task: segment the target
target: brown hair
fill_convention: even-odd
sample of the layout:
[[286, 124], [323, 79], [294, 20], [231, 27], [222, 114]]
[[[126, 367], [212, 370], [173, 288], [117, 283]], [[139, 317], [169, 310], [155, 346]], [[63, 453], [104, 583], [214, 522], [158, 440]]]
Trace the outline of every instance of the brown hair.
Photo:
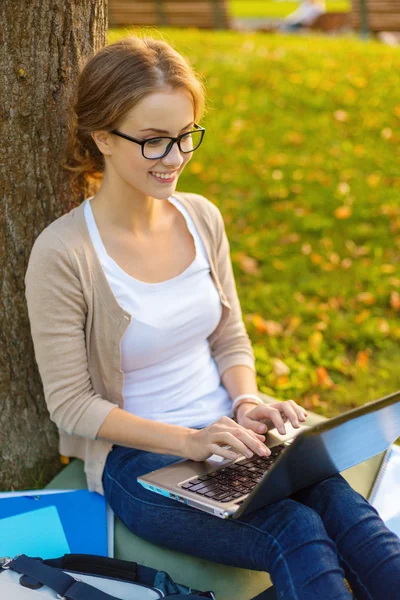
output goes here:
[[129, 36], [105, 47], [95, 54], [85, 65], [79, 77], [72, 104], [69, 120], [69, 134], [63, 167], [71, 172], [71, 188], [77, 193], [86, 180], [99, 179], [104, 171], [104, 159], [91, 136], [91, 132], [98, 130], [111, 130], [118, 127], [127, 113], [145, 97], [168, 86], [174, 89], [183, 88], [190, 92], [193, 99], [195, 120], [199, 122], [205, 111], [205, 88], [199, 75], [195, 73], [188, 61], [164, 40], [160, 40], [144, 35], [143, 37]]

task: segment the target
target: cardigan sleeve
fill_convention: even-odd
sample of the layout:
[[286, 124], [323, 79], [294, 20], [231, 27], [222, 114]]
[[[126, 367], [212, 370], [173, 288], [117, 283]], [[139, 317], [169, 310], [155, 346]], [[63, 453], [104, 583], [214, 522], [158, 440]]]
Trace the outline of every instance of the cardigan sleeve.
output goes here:
[[51, 420], [62, 430], [68, 433], [94, 439], [106, 417], [116, 405], [95, 392], [92, 386], [88, 366], [85, 338], [85, 328], [87, 309], [79, 279], [74, 271], [68, 251], [58, 237], [46, 228], [37, 238], [32, 248], [25, 277], [25, 293], [35, 356], [43, 386], [45, 399]]
[[224, 292], [231, 307], [229, 316], [220, 334], [212, 345], [211, 350], [221, 377], [225, 370], [233, 366], [240, 365], [250, 366], [255, 372], [255, 359], [252, 345], [244, 324], [234, 276], [230, 254], [230, 247], [222, 215], [219, 209], [215, 206], [215, 219], [216, 269]]

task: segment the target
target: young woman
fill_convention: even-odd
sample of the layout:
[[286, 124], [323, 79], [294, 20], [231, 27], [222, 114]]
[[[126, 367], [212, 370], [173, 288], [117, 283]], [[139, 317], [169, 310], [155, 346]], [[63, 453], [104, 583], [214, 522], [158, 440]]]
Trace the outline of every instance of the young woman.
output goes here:
[[264, 443], [267, 419], [283, 432], [287, 420], [297, 428], [307, 414], [295, 401], [259, 403], [252, 348], [243, 323], [222, 215], [216, 206], [201, 195], [176, 191], [178, 177], [201, 143], [205, 130], [198, 124], [204, 111], [204, 86], [184, 58], [165, 42], [146, 37], [127, 39], [103, 48], [85, 65], [78, 84], [67, 165], [77, 179], [101, 174], [100, 191], [46, 227], [34, 242], [25, 279], [31, 331], [48, 409], [60, 432], [60, 453], [84, 459], [88, 488], [104, 494], [117, 516], [136, 534], [152, 542], [224, 564], [269, 572], [280, 599], [341, 600], [352, 598], [343, 578], [347, 578], [358, 599], [391, 599], [400, 587], [400, 540], [388, 530], [370, 504], [337, 475], [238, 520], [223, 520], [147, 491], [137, 483], [137, 476], [187, 457], [200, 462], [215, 454], [228, 458], [270, 454]]

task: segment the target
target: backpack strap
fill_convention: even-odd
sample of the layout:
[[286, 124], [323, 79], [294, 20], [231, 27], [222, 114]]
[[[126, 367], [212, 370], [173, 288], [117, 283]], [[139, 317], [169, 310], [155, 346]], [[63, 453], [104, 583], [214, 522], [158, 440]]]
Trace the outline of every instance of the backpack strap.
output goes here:
[[[59, 558], [43, 560], [39, 558], [33, 558], [23, 554], [8, 560], [2, 565], [2, 569], [11, 569], [29, 578], [33, 583], [28, 586], [34, 588], [34, 582], [40, 582], [56, 592], [60, 600], [119, 600], [114, 596], [110, 595], [86, 583], [76, 580], [63, 570], [71, 570], [133, 582], [138, 582], [153, 587], [156, 570], [133, 562], [93, 555], [69, 554]], [[178, 600], [200, 600], [204, 598], [215, 599], [213, 592], [195, 592], [184, 595], [180, 594], [165, 595], [165, 599]]]
[[2, 569], [11, 569], [45, 585], [56, 592], [60, 600], [117, 600], [116, 598], [81, 581], [77, 581], [72, 577], [64, 572], [60, 569], [49, 566], [43, 563], [42, 559], [29, 557], [22, 554], [8, 562], [4, 563]]

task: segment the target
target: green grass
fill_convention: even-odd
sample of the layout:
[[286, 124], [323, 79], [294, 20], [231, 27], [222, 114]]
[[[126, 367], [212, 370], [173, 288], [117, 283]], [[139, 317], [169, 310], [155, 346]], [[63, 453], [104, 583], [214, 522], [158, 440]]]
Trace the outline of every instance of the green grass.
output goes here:
[[[184, 54], [204, 77], [208, 92], [208, 111], [202, 123], [207, 129], [203, 144], [182, 175], [176, 189], [201, 193], [219, 206], [224, 216], [243, 315], [256, 354], [259, 389], [283, 399], [293, 398], [306, 407], [329, 416], [400, 388], [399, 360], [400, 268], [400, 96], [400, 52], [374, 41], [363, 42], [351, 36], [331, 40], [320, 36], [301, 37], [247, 33], [168, 29], [163, 31], [149, 30], [154, 36], [162, 36]], [[279, 374], [279, 360], [285, 364], [289, 373]], [[110, 40], [121, 34], [110, 31]]]
[[[299, 6], [299, 2], [289, 1], [265, 0], [229, 0], [228, 3], [229, 10], [231, 15], [236, 18], [279, 17], [283, 18], [295, 10]], [[326, 4], [328, 12], [348, 12], [351, 7], [351, 2], [347, 0], [327, 0]]]

